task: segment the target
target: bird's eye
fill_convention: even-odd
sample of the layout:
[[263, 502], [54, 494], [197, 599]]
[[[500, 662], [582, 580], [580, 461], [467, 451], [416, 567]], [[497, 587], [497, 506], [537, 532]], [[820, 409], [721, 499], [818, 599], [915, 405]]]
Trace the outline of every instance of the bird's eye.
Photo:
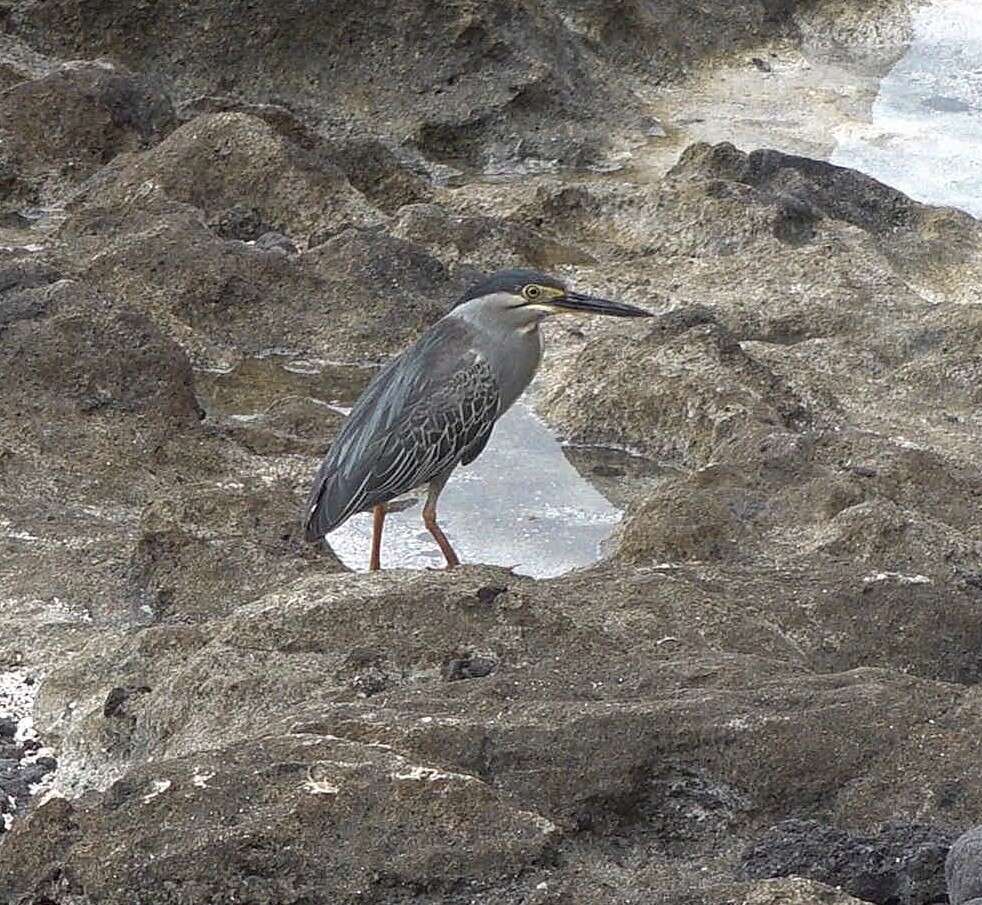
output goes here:
[[541, 288], [535, 284], [526, 286], [523, 290], [524, 297], [530, 301], [533, 301], [541, 296], [542, 292]]

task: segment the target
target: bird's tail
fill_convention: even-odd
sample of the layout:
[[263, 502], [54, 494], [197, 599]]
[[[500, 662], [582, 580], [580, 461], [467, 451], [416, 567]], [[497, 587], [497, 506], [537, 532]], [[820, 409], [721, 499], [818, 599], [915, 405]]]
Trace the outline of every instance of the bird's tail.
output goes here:
[[317, 474], [306, 503], [303, 519], [304, 537], [307, 542], [314, 543], [320, 540], [334, 527], [332, 516], [328, 503], [330, 495], [329, 491], [333, 475], [333, 469], [327, 469], [324, 462]]

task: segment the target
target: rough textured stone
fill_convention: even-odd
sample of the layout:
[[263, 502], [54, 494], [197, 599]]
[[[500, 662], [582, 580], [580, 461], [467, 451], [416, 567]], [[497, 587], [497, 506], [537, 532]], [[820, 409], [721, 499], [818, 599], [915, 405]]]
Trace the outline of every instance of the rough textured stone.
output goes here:
[[954, 905], [965, 905], [982, 898], [982, 828], [975, 827], [957, 838], [952, 845], [946, 861], [945, 872], [949, 900]]
[[[361, 225], [378, 222], [380, 214], [349, 181], [320, 146], [303, 147], [278, 132], [263, 119], [244, 113], [227, 112], [202, 115], [181, 126], [147, 154], [126, 159], [93, 178], [76, 201], [76, 206], [110, 211], [167, 199], [193, 205], [216, 222], [219, 233], [230, 238], [255, 239], [264, 231], [263, 224], [306, 240], [308, 235], [344, 224]], [[233, 211], [247, 211], [254, 223], [243, 231], [242, 215]]]
[[[281, 735], [197, 756], [192, 768], [184, 761], [159, 761], [112, 785], [105, 794], [70, 803], [58, 799], [40, 808], [31, 822], [45, 833], [43, 873], [31, 835], [16, 828], [4, 844], [3, 892], [60, 898], [82, 894], [91, 901], [165, 903], [230, 899], [242, 902], [381, 899], [387, 895], [479, 882], [510, 875], [548, 856], [556, 830], [548, 821], [513, 805], [476, 776], [445, 771], [407, 759], [382, 747], [306, 733]], [[378, 844], [390, 852], [384, 866], [374, 862]], [[119, 847], [121, 837], [132, 843]]]
[[937, 828], [923, 825], [888, 824], [877, 836], [854, 836], [815, 821], [790, 820], [780, 823], [762, 835], [743, 858], [742, 869], [746, 877], [753, 879], [782, 876], [802, 876], [840, 887], [860, 899], [881, 904], [928, 905], [945, 901], [944, 863], [952, 840], [950, 834]]
[[[17, 788], [0, 851], [0, 899], [62, 905], [151, 902], [605, 905], [786, 905], [940, 901], [943, 846], [982, 811], [982, 677], [980, 405], [982, 230], [968, 215], [920, 204], [866, 176], [825, 163], [837, 103], [862, 120], [896, 48], [877, 55], [909, 27], [904, 0], [490, 3], [248, 6], [13, 0], [0, 5], [0, 305], [0, 666], [41, 676], [34, 718], [43, 743], [1, 746], [0, 771]], [[529, 264], [557, 272], [583, 289], [656, 309], [647, 323], [581, 318], [551, 321], [535, 404], [568, 440], [626, 451], [569, 448], [571, 461], [627, 514], [605, 563], [537, 582], [503, 569], [470, 565], [454, 573], [348, 573], [329, 551], [298, 544], [299, 514], [311, 474], [373, 368], [447, 310], [480, 270]], [[970, 840], [950, 858], [953, 896], [973, 898]], [[54, 790], [24, 813], [31, 783], [42, 776]], [[803, 878], [737, 880], [746, 873], [806, 873], [842, 888]], [[792, 107], [807, 90], [811, 117]]]
[[[53, 412], [67, 405], [82, 413], [110, 409], [131, 413], [152, 412], [178, 423], [187, 423], [200, 417], [189, 363], [177, 345], [165, 338], [143, 314], [112, 302], [71, 281], [63, 280], [48, 286], [25, 290], [8, 303], [20, 315], [4, 329], [0, 349], [0, 365], [7, 376], [4, 404], [40, 407], [40, 400], [46, 398]], [[107, 356], [107, 348], [119, 351]]]
[[105, 61], [66, 64], [38, 78], [21, 82], [0, 95], [0, 133], [3, 137], [4, 155], [15, 161], [24, 175], [71, 183], [80, 181], [119, 154], [144, 148], [156, 143], [176, 124], [171, 100], [150, 80], [117, 68]]

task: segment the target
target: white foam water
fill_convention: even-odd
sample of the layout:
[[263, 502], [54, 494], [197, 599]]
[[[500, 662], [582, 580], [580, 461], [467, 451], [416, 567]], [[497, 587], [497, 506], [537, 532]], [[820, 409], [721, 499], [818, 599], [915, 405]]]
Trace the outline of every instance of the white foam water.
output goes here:
[[850, 123], [837, 131], [838, 144], [830, 162], [860, 170], [924, 203], [957, 207], [982, 218], [982, 2], [978, 0], [937, 0], [913, 11], [913, 40], [907, 52], [882, 81], [869, 124]]

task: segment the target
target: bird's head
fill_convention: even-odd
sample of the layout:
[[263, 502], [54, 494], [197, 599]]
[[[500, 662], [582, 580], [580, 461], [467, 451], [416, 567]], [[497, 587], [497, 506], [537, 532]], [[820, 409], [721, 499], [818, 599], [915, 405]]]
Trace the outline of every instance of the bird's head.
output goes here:
[[619, 317], [651, 317], [654, 313], [638, 307], [572, 291], [562, 280], [537, 271], [516, 269], [499, 271], [473, 286], [458, 302], [458, 306], [467, 306], [471, 313], [483, 320], [491, 319], [516, 328], [535, 325], [546, 317], [558, 314], [595, 314]]

